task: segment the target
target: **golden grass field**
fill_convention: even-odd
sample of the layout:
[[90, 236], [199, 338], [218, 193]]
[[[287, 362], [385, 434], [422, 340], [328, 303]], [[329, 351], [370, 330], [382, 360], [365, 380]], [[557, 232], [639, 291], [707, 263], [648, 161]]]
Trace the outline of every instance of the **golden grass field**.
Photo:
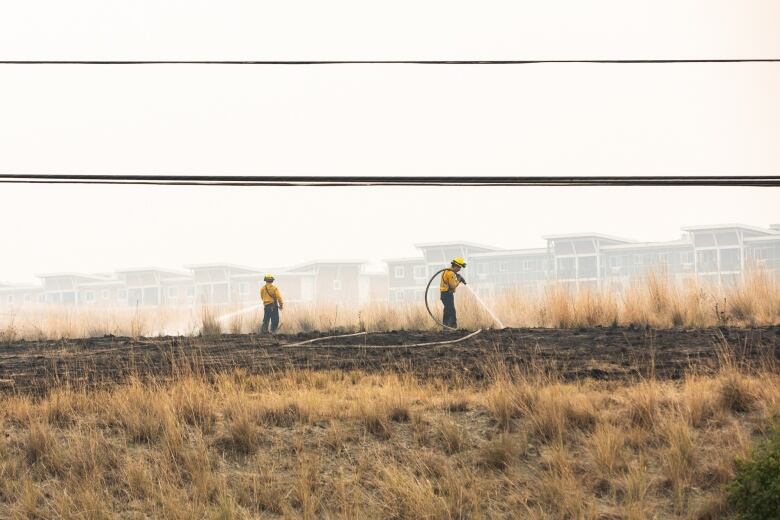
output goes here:
[[[529, 295], [518, 291], [486, 302], [505, 326], [514, 327], [647, 326], [655, 328], [772, 325], [780, 323], [780, 285], [774, 276], [757, 270], [751, 273], [738, 285], [722, 290], [694, 283], [676, 284], [661, 274], [651, 274], [641, 282], [622, 291], [581, 291], [575, 294], [558, 285], [551, 285], [540, 295]], [[0, 342], [21, 339], [36, 340], [103, 336], [107, 334], [132, 337], [166, 335], [184, 335], [257, 332], [261, 326], [262, 310], [246, 312], [222, 319], [217, 318], [235, 313], [240, 306], [218, 306], [142, 308], [114, 308], [42, 306], [0, 310]], [[408, 304], [373, 304], [358, 308], [330, 305], [289, 305], [281, 313], [282, 333], [337, 330], [349, 331], [432, 330], [438, 327], [427, 314], [423, 302]], [[456, 297], [460, 327], [468, 329], [497, 327], [493, 320], [467, 291], [461, 290]], [[431, 297], [434, 312], [441, 314], [440, 304]]]
[[776, 370], [745, 371], [725, 355], [719, 372], [705, 376], [692, 373], [679, 382], [650, 379], [614, 382], [565, 382], [548, 373], [524, 372], [499, 364], [489, 365], [489, 377], [481, 381], [454, 378], [421, 380], [409, 374], [292, 370], [260, 376], [230, 371], [210, 380], [191, 375], [162, 383], [132, 381], [110, 389], [94, 390], [55, 389], [42, 398], [8, 394], [0, 403], [0, 518], [387, 518], [410, 519], [491, 518], [721, 518], [729, 515], [723, 488], [733, 476], [735, 457], [744, 456], [780, 410], [780, 378]]
[[[780, 372], [776, 358], [748, 367], [735, 352], [739, 346], [724, 342], [718, 348], [718, 369], [703, 371], [692, 361], [684, 378], [670, 380], [647, 375], [611, 380], [565, 379], [553, 369], [509, 364], [486, 355], [481, 377], [469, 377], [455, 370], [445, 377], [422, 377], [411, 371], [312, 370], [298, 367], [255, 374], [228, 367], [210, 375], [190, 372], [168, 377], [123, 380], [109, 386], [76, 388], [66, 384], [31, 393], [10, 390], [0, 394], [0, 518], [182, 518], [345, 518], [446, 519], [485, 518], [573, 519], [711, 519], [732, 517], [725, 490], [734, 475], [736, 457], [744, 457], [780, 416]], [[677, 287], [656, 276], [622, 294], [584, 293], [573, 296], [555, 286], [535, 299], [516, 295], [492, 303], [505, 325], [560, 327], [603, 326], [684, 327], [777, 325], [780, 301], [775, 279], [755, 275], [731, 291], [715, 295], [698, 286]], [[180, 310], [94, 312], [41, 309], [3, 324], [0, 342], [22, 348], [18, 340], [107, 335], [152, 335], [182, 318]], [[376, 306], [347, 312], [334, 308], [284, 310], [286, 330], [432, 329], [427, 317], [419, 307]], [[227, 309], [191, 309], [192, 334], [202, 333], [202, 342], [218, 332], [250, 332], [257, 327], [257, 315], [219, 322], [215, 317]], [[460, 298], [461, 326], [489, 325], [489, 318], [466, 297]]]

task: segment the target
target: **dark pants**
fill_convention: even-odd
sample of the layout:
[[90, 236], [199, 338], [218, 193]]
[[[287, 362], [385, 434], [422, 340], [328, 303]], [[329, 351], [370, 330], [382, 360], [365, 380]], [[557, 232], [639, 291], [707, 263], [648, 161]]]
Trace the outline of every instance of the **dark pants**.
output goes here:
[[450, 291], [441, 292], [441, 300], [444, 306], [443, 317], [443, 324], [448, 327], [457, 328], [457, 324], [456, 311], [454, 301], [454, 293]]
[[279, 320], [279, 311], [277, 303], [273, 303], [264, 305], [264, 313], [262, 326], [261, 331], [263, 333], [269, 333], [269, 321], [270, 323], [270, 331], [275, 332], [278, 326]]

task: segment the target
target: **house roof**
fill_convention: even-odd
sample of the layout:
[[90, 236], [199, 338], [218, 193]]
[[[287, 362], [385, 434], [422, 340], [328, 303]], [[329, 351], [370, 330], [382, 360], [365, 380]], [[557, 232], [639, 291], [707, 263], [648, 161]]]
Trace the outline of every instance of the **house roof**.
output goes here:
[[71, 272], [61, 272], [57, 273], [48, 273], [36, 274], [35, 276], [39, 278], [71, 277], [78, 278], [93, 280], [98, 281], [105, 281], [112, 280], [112, 278], [103, 276]]
[[199, 269], [222, 268], [228, 268], [233, 270], [249, 272], [261, 272], [261, 270], [257, 268], [253, 267], [229, 263], [205, 263], [201, 264], [188, 264], [183, 267], [194, 270]]
[[582, 232], [580, 233], [559, 234], [553, 235], [546, 235], [542, 236], [543, 239], [550, 240], [572, 239], [591, 238], [597, 238], [625, 243], [636, 243], [637, 241], [632, 239], [628, 239], [600, 233], [586, 232]]
[[315, 271], [297, 271], [293, 272], [280, 268], [276, 269], [270, 268], [259, 272], [249, 273], [231, 276], [233, 279], [262, 278], [265, 273], [271, 273], [277, 278], [284, 277], [285, 275], [292, 276], [315, 275]]
[[681, 229], [685, 231], [713, 231], [721, 229], [740, 229], [755, 232], [764, 235], [769, 235], [780, 234], [776, 231], [737, 223], [727, 223], [729, 224], [711, 225], [699, 225], [682, 227]]
[[306, 268], [312, 268], [318, 265], [332, 265], [336, 264], [345, 265], [358, 265], [366, 263], [362, 260], [314, 260], [290, 268], [285, 271], [290, 272], [297, 272]]
[[123, 274], [132, 273], [153, 272], [158, 273], [172, 275], [179, 277], [188, 277], [191, 275], [186, 272], [172, 269], [164, 268], [160, 268], [152, 266], [148, 266], [146, 267], [128, 268], [118, 269], [114, 272]]
[[471, 255], [471, 259], [490, 258], [496, 257], [519, 256], [530, 256], [543, 254], [547, 254], [550, 252], [545, 248], [535, 248], [533, 249], [520, 249], [499, 251], [484, 253], [479, 253]]
[[451, 241], [449, 242], [441, 242], [419, 243], [413, 245], [418, 248], [450, 247], [457, 246], [463, 246], [471, 248], [482, 249], [493, 251], [501, 250], [502, 248], [481, 244], [465, 241]]
[[27, 284], [15, 284], [6, 282], [2, 282], [0, 285], [0, 292], [24, 291], [27, 290], [43, 290], [42, 286]]

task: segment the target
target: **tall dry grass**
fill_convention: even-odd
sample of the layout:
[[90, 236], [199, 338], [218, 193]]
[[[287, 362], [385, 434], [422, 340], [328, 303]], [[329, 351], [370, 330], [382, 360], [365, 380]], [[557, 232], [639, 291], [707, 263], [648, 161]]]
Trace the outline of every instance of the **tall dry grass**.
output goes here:
[[239, 371], [221, 374], [210, 380], [189, 376], [163, 383], [132, 381], [114, 388], [95, 390], [56, 389], [43, 397], [12, 396], [0, 402], [0, 518], [245, 518], [268, 517], [333, 518], [710, 518], [727, 516], [724, 487], [733, 476], [735, 456], [744, 455], [780, 410], [780, 376], [775, 372], [748, 373], [727, 362], [720, 373], [688, 376], [681, 381], [565, 382], [546, 372], [526, 372], [502, 365], [487, 366], [485, 380], [420, 379], [408, 374], [294, 370], [252, 377]]
[[[762, 271], [751, 271], [740, 283], [722, 290], [699, 284], [693, 279], [677, 284], [664, 274], [651, 273], [640, 283], [635, 283], [623, 290], [572, 290], [560, 284], [550, 284], [540, 295], [514, 291], [487, 299], [486, 303], [505, 326], [562, 328], [602, 326], [668, 327], [754, 326], [780, 324], [780, 285], [776, 278]], [[238, 305], [227, 305], [185, 308], [176, 307], [103, 309], [41, 306], [17, 309], [4, 308], [0, 312], [0, 342], [102, 336], [106, 334], [125, 336], [185, 335], [258, 332], [263, 317], [260, 304], [249, 308]], [[329, 304], [288, 305], [280, 314], [280, 333], [323, 331], [344, 331], [433, 330], [439, 327], [429, 318], [423, 302], [398, 304], [378, 303], [357, 307]], [[456, 298], [459, 326], [468, 329], [499, 327], [497, 323], [468, 290], [460, 290]], [[435, 294], [430, 297], [429, 305], [438, 318], [443, 312]]]

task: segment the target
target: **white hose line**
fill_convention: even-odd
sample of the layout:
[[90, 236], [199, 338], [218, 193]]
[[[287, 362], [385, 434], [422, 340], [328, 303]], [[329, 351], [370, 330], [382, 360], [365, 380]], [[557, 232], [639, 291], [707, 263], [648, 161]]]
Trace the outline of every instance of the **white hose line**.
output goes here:
[[365, 331], [364, 332], [352, 333], [353, 334], [338, 335], [323, 337], [316, 338], [296, 343], [290, 344], [285, 344], [280, 346], [289, 347], [298, 346], [324, 340], [345, 337], [352, 337], [360, 335], [365, 335], [369, 333]]
[[[482, 328], [478, 330], [458, 339], [445, 341], [421, 343], [405, 345], [311, 345], [317, 348], [349, 348], [372, 349], [384, 349], [407, 348], [442, 345], [458, 343], [469, 339], [482, 332]], [[318, 338], [295, 344], [281, 345], [285, 347], [292, 347], [315, 342], [320, 340], [354, 336], [362, 334], [367, 334], [367, 332], [346, 335]]]

